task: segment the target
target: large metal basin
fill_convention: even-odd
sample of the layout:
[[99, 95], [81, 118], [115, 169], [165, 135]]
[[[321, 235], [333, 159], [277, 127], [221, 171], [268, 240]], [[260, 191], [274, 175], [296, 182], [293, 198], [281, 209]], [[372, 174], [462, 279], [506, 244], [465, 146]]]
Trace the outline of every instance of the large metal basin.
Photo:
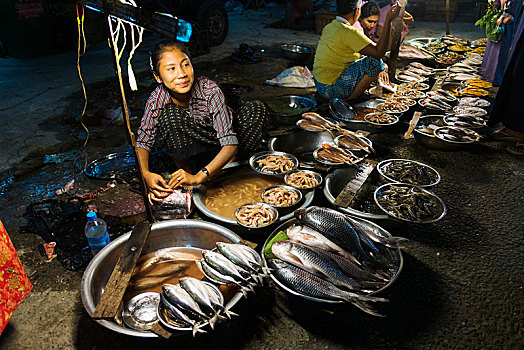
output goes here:
[[[346, 185], [350, 179], [352, 179], [358, 171], [358, 169], [351, 167], [344, 167], [336, 170], [327, 175], [325, 179], [325, 183], [323, 191], [324, 195], [329, 202], [333, 204], [336, 198]], [[357, 210], [350, 207], [346, 208], [335, 205], [336, 209], [351, 215], [368, 220], [370, 220], [384, 227], [391, 228], [399, 225], [400, 222], [393, 219], [387, 215], [382, 213], [371, 213]], [[367, 181], [378, 181], [379, 173], [374, 169]], [[374, 202], [373, 196], [373, 192], [370, 192], [369, 197], [369, 202]]]
[[[219, 215], [205, 207], [205, 199], [207, 192], [206, 182], [195, 187], [193, 191], [193, 200], [195, 205], [203, 214], [212, 219], [231, 225], [241, 227], [236, 221], [236, 220]], [[220, 181], [227, 178], [249, 174], [257, 174], [246, 162], [229, 164], [222, 169], [220, 174], [214, 177], [212, 181]], [[307, 190], [302, 190], [303, 199], [295, 206], [287, 208], [279, 208], [279, 219], [275, 222], [283, 222], [293, 217], [294, 210], [308, 207], [313, 201], [315, 190], [313, 189], [309, 189]]]
[[[215, 249], [216, 242], [239, 243], [240, 237], [230, 230], [217, 224], [198, 220], [170, 220], [153, 224], [150, 233], [142, 251], [142, 255], [166, 248], [173, 247], [193, 247], [205, 249]], [[81, 292], [82, 302], [88, 314], [92, 315], [114, 268], [123, 250], [125, 243], [130, 238], [130, 232], [116, 239], [99, 252], [92, 260], [83, 274], [81, 285]], [[118, 333], [140, 337], [157, 337], [157, 335], [149, 331], [137, 331], [118, 324], [112, 320], [94, 320], [99, 324]], [[241, 293], [237, 293], [228, 303], [232, 307], [242, 297]]]

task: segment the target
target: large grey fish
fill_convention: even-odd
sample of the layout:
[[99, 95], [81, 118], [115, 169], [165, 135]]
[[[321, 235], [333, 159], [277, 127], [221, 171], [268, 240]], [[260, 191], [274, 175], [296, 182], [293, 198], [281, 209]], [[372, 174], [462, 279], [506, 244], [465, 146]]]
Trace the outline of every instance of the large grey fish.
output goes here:
[[207, 289], [210, 300], [214, 308], [217, 309], [226, 315], [230, 320], [232, 316], [240, 316], [236, 313], [231, 311], [226, 307], [228, 306], [223, 305], [223, 300], [220, 299], [214, 292], [211, 288], [213, 288], [212, 287], [206, 284], [204, 284], [205, 289]]
[[312, 273], [320, 277], [325, 279], [338, 286], [350, 290], [363, 291], [364, 289], [356, 280], [345, 275], [335, 263], [327, 256], [316, 251], [305, 245], [286, 240], [274, 242], [271, 248], [272, 252], [280, 259]]
[[[187, 326], [192, 328], [193, 338], [197, 332], [205, 333], [207, 332], [198, 327], [198, 322], [190, 318], [181, 310], [177, 307], [171, 304], [167, 299], [163, 293], [160, 293], [160, 302], [164, 309], [164, 314], [166, 321], [170, 324], [178, 327], [183, 326]], [[171, 319], [175, 318], [178, 324]]]
[[289, 238], [294, 241], [299, 242], [312, 247], [316, 247], [335, 252], [336, 253], [360, 265], [360, 263], [355, 257], [345, 250], [336, 244], [325, 237], [320, 233], [309, 227], [301, 225], [293, 225], [286, 230], [286, 233]]
[[170, 304], [179, 308], [187, 314], [192, 317], [198, 319], [207, 320], [211, 317], [206, 314], [201, 310], [199, 306], [189, 293], [184, 290], [180, 285], [164, 284], [162, 287], [162, 293]]
[[[289, 288], [304, 295], [322, 299], [343, 301], [351, 303], [365, 312], [377, 316], [383, 316], [374, 310], [366, 303], [361, 300], [361, 296], [354, 293], [341, 290], [333, 284], [306, 271], [283, 261], [279, 259], [268, 259], [268, 265], [272, 269], [272, 273], [278, 280]], [[386, 299], [369, 297], [368, 301], [387, 301]]]
[[[372, 241], [383, 245], [390, 248], [403, 248], [405, 243], [409, 241], [408, 239], [402, 237], [398, 237], [390, 236], [383, 235], [367, 226], [362, 224], [356, 220], [345, 214], [346, 219], [357, 229], [358, 233], [363, 235]], [[363, 240], [364, 236], [360, 235]]]
[[353, 226], [349, 223], [344, 214], [338, 212], [334, 210], [321, 207], [313, 206], [306, 209], [297, 209], [294, 213], [295, 217], [303, 224], [321, 233], [330, 240], [354, 256], [358, 261], [370, 263], [374, 260], [372, 256], [367, 253], [363, 248], [358, 234]]

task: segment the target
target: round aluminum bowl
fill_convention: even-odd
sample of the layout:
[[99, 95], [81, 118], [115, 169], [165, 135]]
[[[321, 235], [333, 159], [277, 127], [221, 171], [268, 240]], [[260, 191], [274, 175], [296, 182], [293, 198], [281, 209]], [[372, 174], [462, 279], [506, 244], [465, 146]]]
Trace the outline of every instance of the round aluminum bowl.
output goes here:
[[[330, 300], [308, 296], [293, 290], [279, 280], [270, 272], [270, 277], [279, 287], [293, 295], [299, 296], [305, 299], [317, 302], [330, 303], [345, 303], [344, 301]], [[381, 288], [365, 295], [375, 295], [386, 289], [393, 284], [398, 277], [403, 267], [403, 258], [401, 250], [398, 248], [396, 249], [390, 249], [391, 252], [398, 264], [398, 269], [389, 282]], [[378, 225], [374, 223], [364, 219], [352, 216], [352, 218], [362, 224], [366, 225], [374, 231], [385, 236], [391, 236], [390, 233]], [[292, 219], [277, 227], [269, 236], [264, 243], [262, 250], [263, 253], [266, 246], [280, 230], [285, 232], [287, 228], [298, 222], [296, 219]], [[262, 259], [264, 266], [268, 267], [265, 255], [262, 254]]]
[[[376, 189], [374, 195], [374, 199], [377, 205], [386, 213], [392, 217], [396, 220], [417, 224], [424, 224], [433, 223], [438, 221], [442, 219], [447, 213], [447, 209], [444, 203], [441, 198], [431, 192], [420, 187], [408, 184], [394, 183], [388, 183], [381, 186]], [[381, 192], [387, 189], [392, 186], [407, 187], [414, 188], [427, 194], [437, 200], [438, 206], [438, 214], [435, 218], [427, 220], [419, 221], [414, 221], [402, 218], [389, 214], [387, 210], [383, 206], [379, 204], [378, 198]]]
[[[317, 106], [317, 103], [315, 99], [303, 96], [295, 95], [282, 95], [270, 99], [264, 100], [273, 113], [274, 113], [279, 117], [290, 117], [299, 116]], [[280, 106], [285, 106], [284, 105], [290, 108], [286, 111], [278, 110]], [[273, 106], [273, 103], [277, 103], [278, 100], [278, 106]]]
[[[233, 219], [219, 215], [208, 209], [205, 205], [205, 201], [207, 190], [206, 183], [203, 183], [193, 189], [193, 200], [196, 207], [203, 214], [210, 218], [230, 225], [239, 226], [235, 219]], [[219, 181], [231, 177], [257, 173], [244, 163], [232, 163], [225, 166], [222, 170], [221, 174], [213, 177], [212, 181]], [[306, 189], [303, 193], [303, 199], [297, 209], [307, 208], [312, 203], [315, 193], [314, 189]], [[279, 215], [278, 221], [285, 221], [293, 217], [293, 212], [292, 212]], [[284, 211], [288, 209], [283, 208]]]
[[[315, 188], [321, 185], [323, 181], [322, 175], [314, 171], [299, 169], [293, 171], [286, 174], [284, 178], [284, 182], [288, 185], [292, 187], [296, 188], [300, 190], [306, 190]], [[313, 175], [314, 177], [318, 182], [319, 183], [315, 186], [311, 187], [304, 187], [296, 186], [291, 183], [290, 182], [290, 176], [295, 173], [299, 173], [297, 172], [301, 172]]]
[[[250, 166], [255, 172], [266, 175], [283, 175], [288, 172], [297, 169], [299, 164], [298, 159], [292, 154], [284, 152], [274, 151], [266, 151], [260, 152], [255, 154], [250, 157], [249, 162]], [[293, 167], [289, 170], [284, 172], [276, 171], [263, 171], [261, 167], [256, 163], [259, 161], [269, 156], [284, 156], [290, 158], [293, 163]]]
[[335, 119], [343, 121], [348, 121], [352, 119], [356, 114], [356, 112], [352, 106], [345, 100], [339, 98], [335, 98], [330, 101], [329, 105], [329, 109], [331, 114]]
[[[325, 197], [332, 205], [336, 198], [346, 185], [349, 179], [353, 178], [358, 173], [358, 169], [351, 167], [346, 167], [335, 170], [326, 176], [323, 191]], [[384, 227], [391, 227], [398, 226], [399, 222], [394, 220], [389, 216], [381, 212], [375, 213], [365, 212], [349, 207], [346, 208], [337, 206], [336, 209], [340, 211], [363, 219], [370, 220]], [[373, 171], [370, 177], [378, 177], [379, 176], [377, 172]], [[371, 191], [369, 195], [370, 201], [374, 204], [372, 196], [373, 194]], [[376, 211], [379, 211], [378, 207]]]
[[428, 116], [421, 117], [418, 123], [413, 132], [413, 135], [416, 141], [420, 143], [425, 147], [429, 149], [436, 150], [448, 150], [449, 145], [442, 140], [435, 137], [434, 134], [431, 135], [427, 133], [420, 131], [423, 126], [429, 125], [444, 126], [445, 124], [443, 120], [444, 115], [426, 115]]
[[[271, 186], [265, 189], [261, 194], [261, 198], [263, 202], [277, 208], [283, 208], [290, 207], [294, 206], [302, 200], [302, 192], [296, 188], [292, 186], [286, 185], [277, 185], [275, 186]], [[282, 188], [292, 192], [296, 194], [297, 196], [297, 200], [293, 203], [290, 205], [278, 205], [266, 202], [264, 195], [267, 192], [276, 188]]]
[[[487, 120], [481, 117], [466, 115], [446, 115], [443, 119], [445, 124], [451, 126], [457, 126], [454, 121], [450, 119], [454, 117], [461, 118], [462, 120], [463, 121], [458, 121], [462, 124], [467, 124], [467, 126], [463, 126], [468, 129], [479, 129], [483, 128], [487, 126]], [[477, 123], [476, 125], [470, 123], [473, 121]], [[462, 126], [458, 126], [458, 127], [462, 127]]]
[[313, 55], [315, 51], [314, 49], [307, 47], [295, 44], [282, 44], [281, 49], [282, 55], [286, 58], [288, 58], [298, 62], [303, 62], [309, 60]]
[[380, 111], [383, 113], [388, 113], [390, 117], [392, 117], [394, 120], [390, 122], [384, 123], [383, 123], [372, 121], [369, 119], [376, 113], [370, 113], [365, 116], [364, 119], [367, 123], [374, 125], [381, 126], [390, 126], [395, 124], [399, 122], [400, 118], [396, 115], [392, 113], [388, 112]]
[[384, 169], [387, 164], [394, 162], [400, 162], [408, 164], [417, 164], [418, 166], [426, 168], [430, 172], [436, 175], [436, 182], [429, 184], [421, 184], [417, 183], [411, 184], [421, 187], [426, 188], [431, 187], [436, 185], [440, 182], [441, 178], [439, 173], [433, 168], [423, 163], [411, 160], [405, 159], [388, 159], [381, 162], [377, 164], [376, 168], [380, 175], [389, 182], [396, 182], [396, 183], [400, 182], [399, 180], [388, 176], [384, 173], [385, 169]]
[[[237, 208], [234, 214], [237, 224], [244, 227], [251, 229], [255, 229], [262, 228], [266, 227], [272, 224], [278, 220], [279, 214], [277, 210], [272, 206], [266, 203], [262, 202], [254, 202], [252, 203], [247, 203]], [[250, 205], [259, 205], [272, 212], [274, 216], [272, 221], [260, 226], [252, 226], [246, 225], [242, 223], [238, 220], [238, 215], [240, 211], [243, 208]]]
[[[204, 249], [212, 249], [216, 247], [216, 242], [239, 243], [240, 237], [230, 230], [217, 224], [199, 220], [182, 220], [171, 220], [154, 223], [142, 251], [143, 255], [162, 249], [172, 247], [196, 247]], [[130, 232], [117, 238], [96, 254], [84, 272], [80, 287], [82, 302], [88, 314], [93, 314], [111, 274], [121, 254], [126, 242], [130, 236]], [[154, 333], [147, 331], [140, 331], [128, 328], [111, 320], [98, 319], [94, 321], [109, 329], [122, 334], [140, 337], [159, 337]], [[242, 298], [242, 293], [238, 292], [227, 304], [228, 308], [236, 304]]]

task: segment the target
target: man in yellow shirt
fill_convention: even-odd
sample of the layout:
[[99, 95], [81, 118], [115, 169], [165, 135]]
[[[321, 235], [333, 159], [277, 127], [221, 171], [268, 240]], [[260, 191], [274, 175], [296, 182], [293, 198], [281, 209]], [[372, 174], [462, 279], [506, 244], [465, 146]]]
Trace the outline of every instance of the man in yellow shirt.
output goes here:
[[[321, 97], [328, 99], [336, 97], [353, 99], [358, 97], [380, 76], [387, 83], [387, 74], [380, 74], [384, 69], [384, 65], [381, 59], [385, 54], [389, 41], [391, 21], [398, 16], [400, 9], [398, 4], [393, 5], [387, 13], [384, 25], [384, 32], [376, 45], [352, 24], [358, 20], [360, 13], [361, 0], [337, 0], [337, 9], [338, 17], [323, 28], [321, 37], [317, 46], [313, 67], [313, 75], [317, 90]], [[361, 54], [367, 56], [361, 58]]]

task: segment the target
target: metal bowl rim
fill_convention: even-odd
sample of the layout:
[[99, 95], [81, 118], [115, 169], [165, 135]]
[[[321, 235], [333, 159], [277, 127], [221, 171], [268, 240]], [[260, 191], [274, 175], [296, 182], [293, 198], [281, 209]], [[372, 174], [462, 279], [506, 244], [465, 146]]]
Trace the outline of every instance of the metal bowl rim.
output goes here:
[[[272, 280], [279, 286], [291, 294], [298, 296], [311, 301], [336, 304], [348, 303], [344, 301], [330, 300], [308, 296], [293, 290], [286, 286], [270, 273], [269, 274]], [[394, 277], [386, 285], [379, 289], [365, 295], [369, 296], [378, 294], [392, 285], [401, 273], [403, 266], [403, 257], [401, 249], [397, 248], [396, 250], [399, 256], [399, 268]], [[276, 233], [283, 230], [286, 225], [290, 225], [298, 221], [297, 219], [293, 218], [279, 225], [267, 238], [262, 247], [262, 252], [267, 244]], [[350, 216], [358, 221], [362, 221], [365, 223], [374, 227], [387, 236], [389, 237], [393, 236], [389, 232], [378, 225], [368, 220], [358, 217], [350, 215], [346, 213], [341, 213]], [[262, 253], [261, 255], [262, 260], [265, 267], [268, 267], [265, 255]]]
[[[91, 316], [95, 310], [96, 306], [90, 292], [90, 287], [92, 282], [95, 269], [106, 257], [109, 253], [121, 244], [129, 239], [131, 231], [124, 234], [112, 241], [97, 254], [93, 258], [84, 271], [81, 281], [80, 290], [82, 303], [87, 313]], [[217, 232], [217, 228], [224, 237], [237, 244], [241, 239], [236, 233], [220, 225], [202, 220], [180, 219], [174, 219], [153, 223], [150, 230], [183, 227], [199, 227]], [[150, 331], [139, 331], [124, 327], [117, 324], [111, 320], [99, 319], [94, 321], [108, 329], [118, 333], [133, 336], [149, 338], [155, 338], [159, 336]], [[239, 292], [231, 299], [230, 303], [237, 303], [243, 295]]]
[[[323, 183], [323, 178], [321, 174], [317, 172], [311, 170], [303, 169], [296, 169], [286, 174], [284, 178], [284, 182], [289, 186], [293, 187], [299, 190], [310, 190], [315, 188], [319, 186]], [[318, 181], [319, 182], [316, 186], [312, 187], [303, 188], [295, 187], [287, 183], [289, 176], [297, 172], [301, 172], [313, 174]]]
[[[276, 151], [263, 151], [253, 154], [249, 159], [249, 164], [252, 169], [256, 172], [260, 174], [267, 175], [283, 175], [289, 172], [290, 171], [297, 169], [299, 165], [299, 162], [297, 158], [292, 154], [286, 152]], [[285, 156], [291, 158], [292, 161], [294, 165], [292, 169], [288, 171], [284, 172], [272, 173], [263, 172], [255, 166], [255, 161], [260, 160], [257, 158], [260, 158], [265, 156], [269, 156], [271, 155], [280, 155]]]
[[[277, 209], [269, 204], [264, 202], [254, 202], [250, 203], [247, 203], [240, 206], [235, 210], [234, 214], [237, 224], [243, 227], [253, 229], [257, 229], [266, 227], [278, 221], [279, 217], [279, 214]], [[261, 205], [266, 208], [273, 212], [275, 216], [273, 220], [273, 221], [261, 226], [254, 226], [256, 227], [244, 225], [240, 222], [237, 217], [239, 211], [244, 207], [249, 205]]]
[[[402, 161], [408, 163], [414, 163], [424, 167], [428, 168], [432, 171], [437, 175], [437, 179], [436, 182], [428, 185], [423, 185], [417, 184], [414, 186], [418, 186], [423, 188], [427, 188], [432, 187], [436, 185], [441, 181], [441, 177], [438, 171], [437, 171], [432, 167], [426, 164], [413, 160], [397, 158], [392, 158], [394, 159], [390, 159], [384, 160], [382, 161], [377, 164], [376, 168], [379, 174], [385, 178], [387, 180], [393, 183], [402, 183], [390, 177], [386, 176], [383, 172], [382, 167], [389, 162], [398, 161]], [[409, 183], [404, 183], [407, 184]]]
[[435, 194], [419, 186], [408, 184], [395, 182], [393, 183], [388, 183], [380, 186], [375, 190], [374, 194], [374, 198], [375, 202], [380, 209], [387, 213], [387, 212], [379, 203], [377, 197], [377, 193], [386, 187], [396, 185], [394, 186], [407, 187], [412, 187], [422, 191], [436, 198], [439, 203], [441, 204], [443, 209], [441, 214], [436, 218], [429, 220], [419, 222], [405, 219], [401, 218], [388, 214], [387, 215], [397, 220], [417, 224], [425, 224], [434, 223], [441, 220], [447, 213], [447, 208], [445, 204], [441, 198]]
[[[292, 207], [299, 203], [302, 199], [303, 197], [302, 192], [298, 189], [290, 185], [284, 184], [286, 185], [274, 185], [264, 189], [260, 195], [263, 202], [272, 206], [276, 208], [287, 208]], [[263, 196], [265, 192], [270, 190], [274, 188], [284, 188], [289, 190], [292, 191], [298, 195], [298, 197], [297, 201], [290, 205], [280, 205], [282, 206], [275, 205], [268, 203], [265, 202]]]

